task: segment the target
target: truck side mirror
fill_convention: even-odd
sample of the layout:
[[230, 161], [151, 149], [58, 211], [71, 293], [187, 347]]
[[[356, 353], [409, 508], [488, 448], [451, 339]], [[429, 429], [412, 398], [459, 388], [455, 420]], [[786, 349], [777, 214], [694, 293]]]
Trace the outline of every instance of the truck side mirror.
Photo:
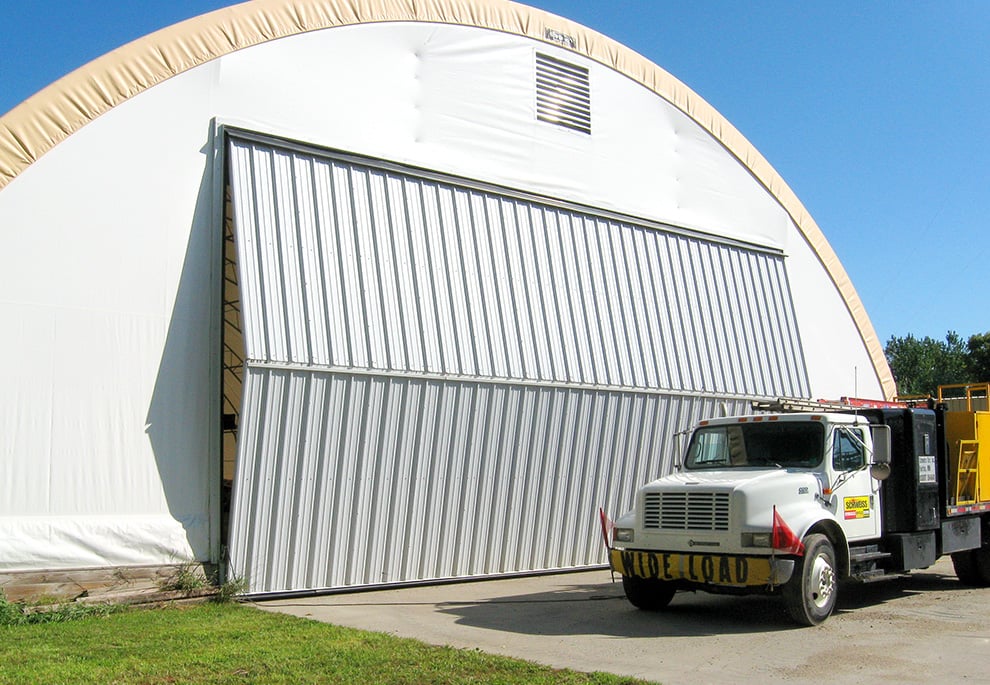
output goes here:
[[871, 465], [870, 472], [872, 477], [877, 480], [884, 480], [889, 477], [891, 470], [891, 434], [890, 427], [886, 425], [871, 425], [873, 449], [870, 461]]

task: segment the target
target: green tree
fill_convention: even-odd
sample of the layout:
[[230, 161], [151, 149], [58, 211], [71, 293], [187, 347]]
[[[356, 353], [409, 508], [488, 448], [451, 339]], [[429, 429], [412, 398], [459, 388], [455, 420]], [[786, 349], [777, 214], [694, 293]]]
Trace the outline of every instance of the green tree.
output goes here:
[[990, 332], [980, 334], [975, 334], [970, 337], [967, 343], [967, 370], [970, 382], [990, 382]]
[[958, 334], [949, 330], [943, 342], [926, 336], [920, 340], [910, 334], [904, 337], [891, 336], [885, 347], [885, 353], [898, 386], [898, 391], [901, 395], [936, 394], [939, 385], [968, 382], [968, 359], [967, 348]]

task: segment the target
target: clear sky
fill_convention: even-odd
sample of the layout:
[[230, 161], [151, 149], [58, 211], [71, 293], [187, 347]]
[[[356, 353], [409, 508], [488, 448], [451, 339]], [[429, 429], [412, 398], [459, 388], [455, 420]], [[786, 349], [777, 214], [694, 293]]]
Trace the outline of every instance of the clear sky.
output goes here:
[[[852, 278], [881, 339], [909, 334], [941, 338], [951, 329], [966, 337], [990, 328], [990, 2], [979, 0], [856, 2], [841, 0], [814, 3], [786, 1], [532, 0], [527, 3], [584, 24], [641, 53], [695, 90], [737, 127], [774, 166], [816, 219]], [[232, 3], [219, 0], [83, 0], [1, 0], [0, 11], [0, 112], [4, 112], [65, 74], [116, 47], [167, 25]]]

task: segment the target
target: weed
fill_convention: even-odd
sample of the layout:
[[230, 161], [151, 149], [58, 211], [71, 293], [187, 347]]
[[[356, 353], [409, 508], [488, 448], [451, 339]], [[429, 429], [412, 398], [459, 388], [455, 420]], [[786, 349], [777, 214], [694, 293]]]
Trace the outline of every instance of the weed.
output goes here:
[[0, 625], [19, 625], [22, 621], [24, 604], [12, 603], [8, 601], [5, 594], [0, 591]]
[[214, 600], [219, 603], [224, 603], [232, 601], [236, 596], [241, 594], [246, 590], [247, 584], [245, 579], [239, 578], [231, 578], [219, 585]]
[[208, 580], [200, 573], [196, 571], [198, 565], [191, 563], [186, 563], [178, 566], [172, 575], [165, 579], [160, 586], [161, 590], [170, 591], [191, 592], [205, 588], [209, 585]]
[[240, 578], [231, 578], [221, 584], [219, 580], [219, 571], [214, 572], [208, 577], [201, 572], [198, 564], [188, 563], [177, 566], [174, 572], [160, 584], [160, 589], [167, 591], [176, 591], [188, 593], [212, 587], [215, 591], [212, 598], [214, 602], [223, 603], [230, 602], [238, 595], [244, 592], [247, 585], [246, 581]]

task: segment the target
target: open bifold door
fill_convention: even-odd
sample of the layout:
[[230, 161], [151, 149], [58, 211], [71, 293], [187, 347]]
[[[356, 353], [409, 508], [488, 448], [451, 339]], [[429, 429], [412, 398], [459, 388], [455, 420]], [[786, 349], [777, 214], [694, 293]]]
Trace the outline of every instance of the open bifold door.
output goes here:
[[[746, 400], [726, 391], [713, 398], [695, 390], [706, 378], [727, 387], [773, 382], [772, 395], [798, 395], [807, 387], [781, 256], [595, 216], [563, 205], [428, 173], [228, 130], [227, 154], [244, 350], [243, 381], [229, 535], [229, 575], [244, 579], [251, 594], [323, 590], [585, 567], [605, 563], [595, 516], [599, 504], [627, 505], [638, 484], [669, 466], [673, 435], [692, 420], [725, 404], [741, 411]], [[773, 355], [779, 372], [771, 382], [718, 351], [722, 335], [750, 356]], [[769, 313], [754, 324], [731, 313], [741, 307]], [[666, 305], [673, 292], [688, 293], [683, 313]]]

